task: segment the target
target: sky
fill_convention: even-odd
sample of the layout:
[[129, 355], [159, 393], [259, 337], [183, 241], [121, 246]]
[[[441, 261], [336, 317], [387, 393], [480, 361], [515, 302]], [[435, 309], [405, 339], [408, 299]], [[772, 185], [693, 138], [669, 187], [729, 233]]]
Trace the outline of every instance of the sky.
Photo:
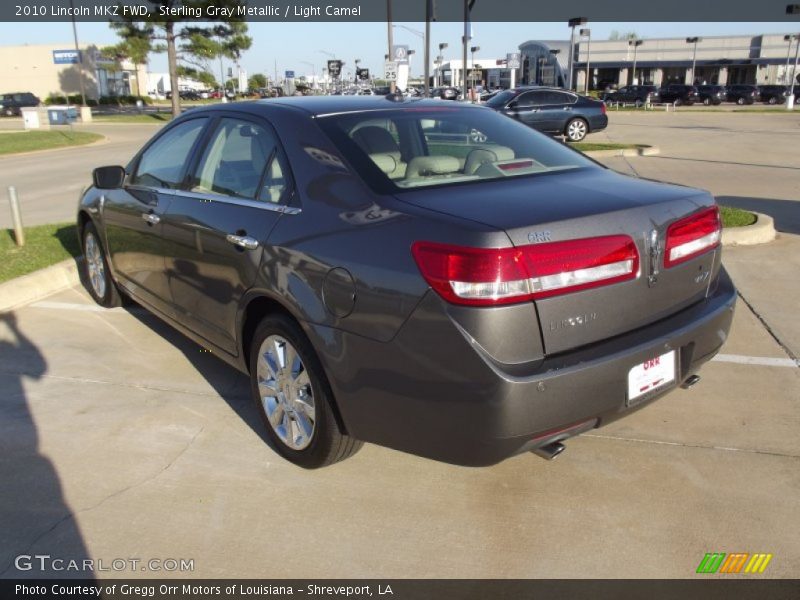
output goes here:
[[[249, 34], [253, 39], [252, 47], [243, 56], [241, 64], [248, 74], [261, 73], [283, 76], [284, 70], [294, 70], [297, 76], [319, 74], [332, 54], [345, 61], [344, 74], [352, 73], [356, 57], [374, 74], [382, 74], [384, 56], [387, 52], [387, 23], [255, 22], [249, 24]], [[633, 30], [642, 38], [779, 33], [791, 33], [794, 23], [602, 23], [588, 23], [594, 39], [607, 39], [612, 31], [628, 32]], [[482, 48], [474, 57], [498, 58], [517, 50], [520, 43], [530, 40], [569, 40], [569, 30], [565, 23], [474, 23], [472, 44]], [[0, 23], [0, 45], [17, 45], [63, 42], [65, 48], [73, 47], [72, 25], [67, 23]], [[415, 52], [411, 65], [412, 76], [422, 74], [423, 39], [424, 23], [398, 23], [394, 29], [394, 44], [408, 44]], [[444, 51], [445, 60], [459, 57], [463, 24], [435, 22], [431, 26], [431, 52], [434, 57], [439, 43], [448, 43], [449, 47]], [[114, 44], [119, 39], [106, 23], [77, 23], [80, 45], [94, 44], [101, 46]], [[151, 55], [150, 72], [167, 72], [166, 55]], [[218, 78], [220, 65], [216, 62], [209, 68]], [[230, 64], [226, 61], [224, 68], [226, 72]]]

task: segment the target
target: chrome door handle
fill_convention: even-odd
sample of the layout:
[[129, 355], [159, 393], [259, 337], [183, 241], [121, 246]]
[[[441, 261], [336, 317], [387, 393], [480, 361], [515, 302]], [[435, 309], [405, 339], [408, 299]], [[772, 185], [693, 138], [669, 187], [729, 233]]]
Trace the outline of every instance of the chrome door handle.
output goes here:
[[226, 235], [226, 240], [230, 243], [248, 250], [253, 250], [258, 248], [259, 243], [256, 239], [249, 236], [242, 236], [231, 234]]
[[161, 219], [158, 215], [151, 213], [142, 213], [142, 219], [151, 225], [155, 225], [159, 223]]

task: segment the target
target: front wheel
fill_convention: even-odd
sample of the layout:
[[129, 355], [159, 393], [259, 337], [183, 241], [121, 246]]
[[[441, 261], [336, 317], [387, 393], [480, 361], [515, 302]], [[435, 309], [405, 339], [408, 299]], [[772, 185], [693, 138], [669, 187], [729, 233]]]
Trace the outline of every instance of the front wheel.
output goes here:
[[84, 227], [82, 244], [84, 256], [84, 273], [88, 289], [94, 300], [102, 306], [110, 308], [122, 306], [122, 299], [114, 281], [110, 276], [110, 272], [103, 247], [94, 224], [89, 223]]
[[363, 443], [345, 434], [340, 427], [333, 411], [333, 395], [319, 360], [310, 342], [296, 322], [283, 315], [272, 315], [262, 320], [254, 334], [250, 351], [250, 370], [252, 394], [273, 447], [282, 457], [299, 466], [309, 469], [323, 467], [348, 458], [360, 449]]
[[568, 141], [573, 142], [580, 142], [585, 138], [588, 132], [588, 126], [585, 120], [578, 118], [574, 118], [568, 122], [565, 130], [565, 134]]

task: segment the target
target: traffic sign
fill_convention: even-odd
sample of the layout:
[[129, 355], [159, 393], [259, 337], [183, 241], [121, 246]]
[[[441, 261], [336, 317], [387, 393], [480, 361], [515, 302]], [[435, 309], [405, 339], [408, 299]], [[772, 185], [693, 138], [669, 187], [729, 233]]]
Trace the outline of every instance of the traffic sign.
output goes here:
[[520, 68], [521, 64], [520, 57], [520, 53], [508, 53], [506, 58], [507, 64], [507, 69], [516, 69]]
[[385, 61], [384, 73], [385, 79], [389, 81], [396, 81], [398, 76], [398, 67], [397, 62], [393, 61]]
[[292, 70], [286, 70], [285, 73], [285, 78], [290, 79], [296, 78], [295, 77], [295, 72]]

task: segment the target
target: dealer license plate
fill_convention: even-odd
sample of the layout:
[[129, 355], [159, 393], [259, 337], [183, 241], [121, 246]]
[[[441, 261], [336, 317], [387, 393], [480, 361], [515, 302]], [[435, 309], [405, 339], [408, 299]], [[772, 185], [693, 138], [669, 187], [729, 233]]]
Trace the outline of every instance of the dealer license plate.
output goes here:
[[628, 403], [634, 400], [666, 386], [675, 381], [675, 352], [674, 350], [653, 358], [633, 367], [628, 373]]

